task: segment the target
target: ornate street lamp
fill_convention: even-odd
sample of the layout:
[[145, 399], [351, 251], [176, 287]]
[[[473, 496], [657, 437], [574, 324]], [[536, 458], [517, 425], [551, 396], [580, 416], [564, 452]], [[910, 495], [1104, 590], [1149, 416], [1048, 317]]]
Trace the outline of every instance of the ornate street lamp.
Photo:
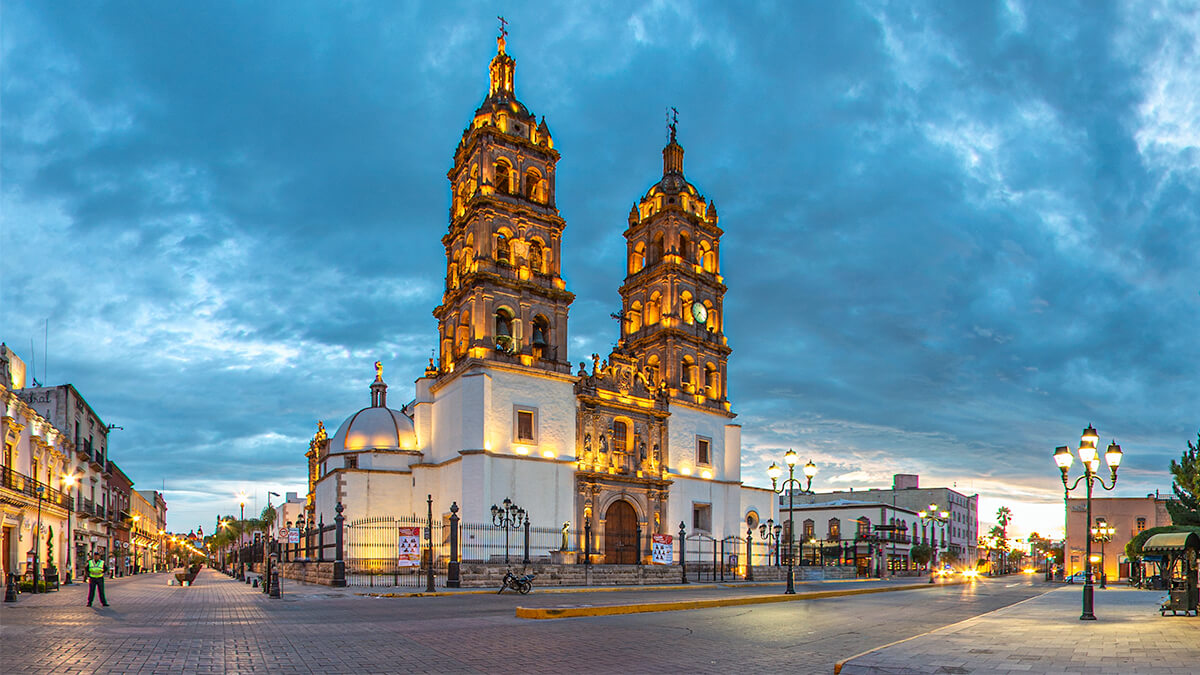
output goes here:
[[510, 498], [506, 498], [503, 502], [504, 507], [492, 506], [491, 511], [494, 527], [503, 528], [505, 533], [505, 563], [509, 564], [509, 533], [511, 529], [521, 527], [522, 523], [526, 521], [526, 511], [512, 502]]
[[1115, 527], [1111, 526], [1104, 518], [1097, 518], [1090, 532], [1092, 540], [1101, 543], [1100, 574], [1100, 589], [1106, 589], [1106, 573], [1105, 569], [1106, 565], [1105, 550], [1104, 544], [1111, 541], [1116, 531]]
[[768, 519], [767, 524], [760, 524], [759, 528], [760, 538], [764, 539], [768, 544], [768, 567], [771, 563], [771, 551], [774, 550], [775, 554], [775, 566], [780, 566], [779, 543], [782, 529], [782, 525], [775, 525], [773, 519]]
[[244, 492], [239, 494], [240, 520], [238, 538], [238, 545], [237, 554], [239, 566], [239, 570], [238, 581], [245, 581], [244, 542], [244, 528], [245, 524], [244, 513], [245, 504], [247, 500]]
[[[949, 514], [947, 511], [939, 509], [935, 503], [931, 503], [927, 510], [921, 510], [918, 514], [922, 522], [923, 535], [925, 532], [926, 523], [930, 525], [931, 539], [936, 541], [937, 537], [937, 533], [936, 529], [938, 525], [944, 525], [948, 522]], [[937, 547], [933, 545], [929, 565], [930, 576], [929, 583], [935, 583], [934, 570], [934, 565], [936, 561]], [[943, 542], [945, 538], [943, 531]]]
[[790, 486], [794, 485], [796, 489], [788, 490], [789, 503], [788, 526], [788, 561], [787, 586], [784, 594], [794, 594], [794, 559], [793, 542], [795, 538], [794, 533], [794, 495], [797, 491], [801, 494], [812, 494], [811, 483], [818, 470], [816, 466], [811, 460], [803, 466], [803, 472], [807, 479], [807, 483], [804, 488], [800, 488], [800, 483], [794, 476], [795, 465], [798, 461], [798, 455], [790, 448], [783, 458], [788, 467], [788, 479], [777, 485], [782, 474], [782, 469], [774, 462], [768, 469], [768, 474], [772, 481], [772, 488], [777, 494], [781, 494]]
[[[72, 498], [72, 503], [70, 508], [68, 508], [67, 543], [65, 555], [65, 578], [63, 582], [66, 586], [73, 583], [72, 551], [74, 547], [74, 532], [72, 526], [72, 514], [78, 501]], [[78, 477], [73, 474], [67, 474], [62, 477], [62, 483], [67, 489], [68, 496], [71, 496], [72, 487], [78, 482]]]
[[[1078, 454], [1085, 472], [1075, 480], [1073, 484], [1068, 484], [1068, 472], [1074, 460], [1068, 446], [1060, 446], [1055, 450], [1054, 459], [1061, 472], [1065, 498], [1084, 481], [1086, 486], [1086, 523], [1092, 523], [1092, 497], [1094, 484], [1098, 482], [1105, 491], [1112, 491], [1115, 487], [1119, 465], [1123, 457], [1121, 447], [1112, 441], [1105, 452], [1105, 461], [1111, 473], [1110, 483], [1106, 484], [1099, 474], [1100, 466], [1097, 450], [1098, 434], [1090, 424], [1082, 433]], [[1091, 558], [1091, 537], [1085, 535], [1086, 544], [1085, 561], [1085, 580], [1083, 591], [1081, 620], [1096, 620], [1093, 610], [1093, 588]]]

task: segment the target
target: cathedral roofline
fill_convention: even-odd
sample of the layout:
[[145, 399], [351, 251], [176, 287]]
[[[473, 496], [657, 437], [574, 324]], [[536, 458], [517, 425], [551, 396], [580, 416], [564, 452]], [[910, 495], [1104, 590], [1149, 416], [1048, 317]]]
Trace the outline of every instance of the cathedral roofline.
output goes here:
[[430, 391], [435, 394], [455, 380], [462, 377], [489, 375], [488, 370], [503, 371], [525, 375], [530, 375], [544, 379], [574, 384], [576, 377], [568, 372], [553, 371], [531, 366], [526, 366], [516, 363], [509, 363], [488, 359], [469, 357], [455, 362], [453, 371], [441, 373], [436, 382], [431, 385]]

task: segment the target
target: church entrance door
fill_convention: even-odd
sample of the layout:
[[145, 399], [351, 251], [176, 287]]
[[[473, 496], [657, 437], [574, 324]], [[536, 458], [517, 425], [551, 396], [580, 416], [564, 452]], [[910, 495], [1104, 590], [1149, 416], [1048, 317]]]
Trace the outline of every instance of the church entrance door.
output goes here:
[[637, 517], [633, 506], [624, 500], [618, 500], [608, 508], [605, 518], [605, 562], [609, 564], [637, 564]]

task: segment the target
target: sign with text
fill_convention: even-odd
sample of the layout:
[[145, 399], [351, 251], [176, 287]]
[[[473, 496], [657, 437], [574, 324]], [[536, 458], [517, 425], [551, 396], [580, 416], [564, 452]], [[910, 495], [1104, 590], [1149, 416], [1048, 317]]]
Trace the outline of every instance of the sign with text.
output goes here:
[[292, 528], [287, 528], [287, 540], [289, 544], [299, 544], [300, 538], [300, 529], [294, 527]]
[[420, 543], [421, 527], [398, 527], [398, 558], [397, 565], [401, 567], [420, 566]]
[[652, 564], [661, 564], [668, 565], [673, 563], [673, 539], [672, 535], [654, 534], [652, 537]]

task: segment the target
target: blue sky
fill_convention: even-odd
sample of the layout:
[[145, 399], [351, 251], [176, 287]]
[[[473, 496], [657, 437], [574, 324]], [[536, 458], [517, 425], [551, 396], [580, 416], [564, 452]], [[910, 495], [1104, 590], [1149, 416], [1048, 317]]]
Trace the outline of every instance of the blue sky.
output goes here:
[[1003, 503], [1014, 507], [1017, 532], [1061, 528], [1061, 485], [1049, 454], [1091, 424], [1126, 450], [1118, 494], [1135, 496], [1170, 487], [1166, 466], [1200, 427], [1200, 16], [1195, 3], [656, 2], [604, 3], [20, 3], [0, 2], [0, 337], [30, 361], [29, 340], [37, 341], [38, 378], [75, 384], [105, 421], [125, 427], [111, 438], [111, 455], [142, 488], [166, 485], [171, 528], [185, 531], [235, 509], [234, 493], [303, 490], [305, 449], [319, 418], [332, 427], [365, 404], [374, 360], [385, 362], [394, 400], [407, 400], [435, 342], [449, 201], [446, 173], [462, 130], [483, 97], [499, 13], [509, 19], [519, 98], [549, 125], [560, 152], [557, 201], [566, 221], [563, 274], [576, 296], [570, 323], [572, 361], [612, 347], [628, 208], [661, 174], [664, 107], [677, 106], [687, 177], [716, 202], [722, 221], [731, 400], [744, 428], [743, 480], [766, 485], [765, 467], [790, 447], [821, 465], [816, 488], [885, 487], [897, 471], [981, 495], [985, 520]]

